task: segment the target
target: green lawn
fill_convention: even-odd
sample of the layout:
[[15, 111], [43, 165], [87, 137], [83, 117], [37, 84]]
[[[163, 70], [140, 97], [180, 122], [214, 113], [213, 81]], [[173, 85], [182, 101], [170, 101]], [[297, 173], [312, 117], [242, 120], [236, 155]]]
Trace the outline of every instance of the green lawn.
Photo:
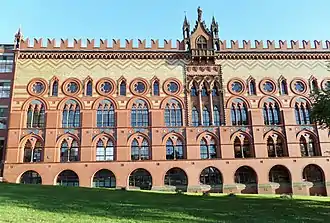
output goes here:
[[224, 195], [212, 195], [207, 197], [195, 194], [184, 195], [165, 193], [129, 191], [83, 188], [68, 188], [56, 186], [46, 186], [2, 184], [0, 186], [0, 222], [67, 222], [81, 223], [88, 222], [121, 222], [125, 223], [134, 222], [185, 222], [189, 223], [206, 222], [301, 222], [330, 222], [330, 198], [314, 197], [294, 197], [294, 199], [285, 199], [274, 196], [253, 195], [247, 196], [239, 195], [235, 197], [231, 197]]

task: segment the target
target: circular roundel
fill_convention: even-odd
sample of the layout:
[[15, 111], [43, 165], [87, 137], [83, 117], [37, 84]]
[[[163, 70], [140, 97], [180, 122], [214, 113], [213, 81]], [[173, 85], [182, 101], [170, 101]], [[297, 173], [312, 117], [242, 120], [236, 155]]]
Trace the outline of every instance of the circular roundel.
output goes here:
[[45, 80], [41, 79], [37, 78], [39, 79], [34, 79], [29, 82], [27, 91], [28, 89], [29, 94], [36, 96], [38, 96], [42, 95], [46, 92], [47, 88], [47, 82]]
[[104, 79], [99, 80], [96, 86], [96, 88], [97, 92], [101, 95], [108, 95], [113, 93], [115, 89], [115, 83], [112, 79], [106, 78], [102, 78]]
[[133, 94], [138, 95], [142, 95], [146, 94], [149, 88], [148, 84], [145, 80], [141, 78], [136, 78], [138, 79], [134, 79], [131, 83], [130, 86], [130, 90], [132, 93]]
[[307, 89], [307, 85], [303, 80], [299, 79], [294, 79], [291, 83], [291, 90], [296, 94], [303, 94], [305, 93]]
[[181, 92], [182, 86], [179, 80], [172, 78], [165, 80], [164, 84], [163, 85], [163, 89], [166, 94], [171, 95], [175, 95]]
[[321, 86], [323, 91], [325, 91], [330, 90], [330, 79], [326, 79], [322, 81]]
[[259, 87], [260, 87], [260, 91], [265, 94], [274, 94], [276, 90], [276, 85], [273, 80], [267, 79], [265, 79], [261, 81]]
[[236, 95], [241, 94], [245, 91], [245, 85], [243, 81], [242, 80], [234, 79], [228, 82], [228, 86], [227, 87], [229, 92]]
[[74, 78], [70, 79], [69, 79], [65, 81], [62, 87], [63, 91], [66, 95], [73, 96], [71, 95], [76, 95], [81, 91], [82, 87], [81, 88], [81, 83], [78, 79]]

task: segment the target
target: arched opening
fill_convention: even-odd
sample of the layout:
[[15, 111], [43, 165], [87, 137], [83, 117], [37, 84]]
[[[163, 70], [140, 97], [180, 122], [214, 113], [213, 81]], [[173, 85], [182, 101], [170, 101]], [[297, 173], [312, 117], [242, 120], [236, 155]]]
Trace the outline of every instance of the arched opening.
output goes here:
[[281, 95], [287, 95], [288, 93], [288, 89], [287, 91], [288, 87], [287, 89], [287, 84], [286, 80], [282, 80], [281, 83], [281, 87], [280, 85], [281, 89]]
[[245, 185], [245, 188], [241, 190], [241, 193], [246, 194], [257, 194], [258, 192], [258, 186], [257, 175], [254, 170], [250, 167], [246, 166], [241, 166], [243, 167], [238, 168], [235, 173], [235, 183]]
[[126, 96], [126, 82], [123, 80], [120, 84], [120, 92], [119, 90], [120, 94], [119, 92], [120, 96]]
[[58, 95], [58, 82], [56, 79], [53, 83], [52, 88], [52, 96], [57, 97]]
[[196, 41], [196, 48], [199, 49], [207, 49], [207, 41], [205, 37], [203, 36], [199, 36]]
[[29, 170], [31, 171], [28, 171], [24, 172], [20, 178], [20, 183], [23, 184], [42, 184], [42, 179], [40, 175], [35, 171]]
[[116, 180], [115, 176], [112, 171], [105, 169], [103, 169], [96, 172], [93, 178], [93, 187], [110, 188], [115, 188], [116, 186]]
[[307, 182], [311, 182], [313, 185], [309, 190], [309, 195], [314, 196], [320, 195], [324, 196], [328, 196], [327, 195], [325, 183], [325, 179], [323, 170], [318, 166], [314, 164], [310, 164], [305, 167], [303, 171], [303, 180]]
[[211, 166], [204, 169], [203, 170], [200, 175], [200, 183], [203, 185], [208, 185], [211, 187], [210, 192], [215, 192], [222, 193], [223, 191], [223, 180], [221, 172], [216, 168]]
[[272, 167], [269, 173], [269, 182], [278, 183], [280, 186], [275, 191], [276, 194], [292, 194], [292, 185], [291, 178], [289, 170], [285, 167], [281, 165], [277, 165]]
[[168, 186], [174, 187], [176, 191], [180, 190], [186, 192], [187, 190], [188, 183], [188, 179], [186, 174], [182, 169], [178, 168], [173, 168], [169, 170], [166, 173], [164, 181], [164, 184]]
[[270, 135], [267, 140], [267, 143], [268, 157], [284, 157], [288, 156], [288, 153], [281, 137], [278, 136], [276, 140], [274, 140]]
[[151, 190], [152, 186], [152, 177], [150, 173], [147, 170], [140, 168], [135, 170], [130, 174], [129, 179], [129, 188], [132, 189], [150, 190]]
[[89, 80], [86, 85], [86, 89], [85, 94], [87, 96], [92, 96], [93, 90], [92, 81]]
[[158, 81], [154, 81], [153, 86], [153, 95], [155, 96], [159, 96], [160, 95], [159, 82]]
[[65, 186], [69, 186], [78, 187], [79, 185], [79, 178], [77, 174], [74, 171], [70, 170], [63, 170], [58, 176], [56, 182], [57, 185]]

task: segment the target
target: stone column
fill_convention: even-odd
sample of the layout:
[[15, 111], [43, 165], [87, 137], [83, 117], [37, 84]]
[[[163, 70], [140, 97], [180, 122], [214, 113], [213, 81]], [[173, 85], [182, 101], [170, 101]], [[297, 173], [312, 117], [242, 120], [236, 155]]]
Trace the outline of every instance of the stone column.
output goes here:
[[202, 104], [201, 89], [198, 89], [198, 97], [199, 113], [199, 125], [202, 126], [203, 124], [203, 110], [202, 105], [204, 104]]
[[210, 122], [211, 126], [214, 126], [214, 116], [213, 103], [213, 99], [212, 90], [209, 90], [209, 98], [210, 104], [209, 102], [210, 112], [210, 117], [211, 115], [210, 119], [211, 123]]

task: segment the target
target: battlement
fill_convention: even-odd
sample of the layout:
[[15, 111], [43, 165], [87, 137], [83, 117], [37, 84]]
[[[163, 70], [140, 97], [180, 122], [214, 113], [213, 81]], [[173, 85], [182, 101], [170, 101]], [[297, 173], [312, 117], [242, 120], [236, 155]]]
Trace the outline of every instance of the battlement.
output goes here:
[[61, 39], [58, 45], [55, 39], [48, 39], [45, 46], [43, 39], [34, 39], [33, 44], [31, 44], [28, 38], [24, 40], [21, 40], [20, 45], [20, 49], [29, 50], [70, 50], [74, 51], [85, 50], [92, 51], [96, 50], [107, 51], [177, 51], [184, 50], [184, 45], [183, 41], [177, 40], [175, 46], [173, 46], [172, 40], [164, 40], [164, 45], [160, 47], [159, 40], [151, 40], [150, 46], [147, 46], [146, 40], [137, 40], [137, 46], [134, 46], [133, 40], [125, 40], [125, 44], [123, 46], [120, 40], [112, 40], [112, 44], [110, 47], [108, 40], [100, 40], [100, 43], [97, 45], [95, 39], [88, 39], [84, 47], [81, 39], [74, 39], [72, 44], [70, 45], [68, 39]]
[[[146, 40], [137, 40], [137, 44], [132, 40], [125, 40], [124, 44], [119, 40], [112, 40], [112, 45], [109, 44], [108, 40], [100, 40], [98, 45], [94, 39], [87, 39], [84, 45], [82, 39], [75, 39], [70, 43], [68, 39], [61, 39], [59, 43], [54, 39], [47, 39], [46, 44], [43, 39], [34, 39], [32, 44], [28, 38], [20, 41], [20, 50], [54, 50], [77, 51], [83, 50], [92, 51], [165, 51], [185, 51], [185, 46], [184, 41], [177, 40], [173, 43], [172, 40], [164, 40], [163, 45], [161, 47], [159, 40], [151, 40], [149, 47]], [[236, 40], [222, 40], [219, 45], [220, 51], [241, 51], [295, 51], [330, 51], [330, 41], [320, 41], [316, 40], [312, 41], [293, 41], [295, 40], [287, 41], [275, 41], [267, 40], [266, 42], [257, 40], [253, 41], [247, 40], [240, 41]]]

